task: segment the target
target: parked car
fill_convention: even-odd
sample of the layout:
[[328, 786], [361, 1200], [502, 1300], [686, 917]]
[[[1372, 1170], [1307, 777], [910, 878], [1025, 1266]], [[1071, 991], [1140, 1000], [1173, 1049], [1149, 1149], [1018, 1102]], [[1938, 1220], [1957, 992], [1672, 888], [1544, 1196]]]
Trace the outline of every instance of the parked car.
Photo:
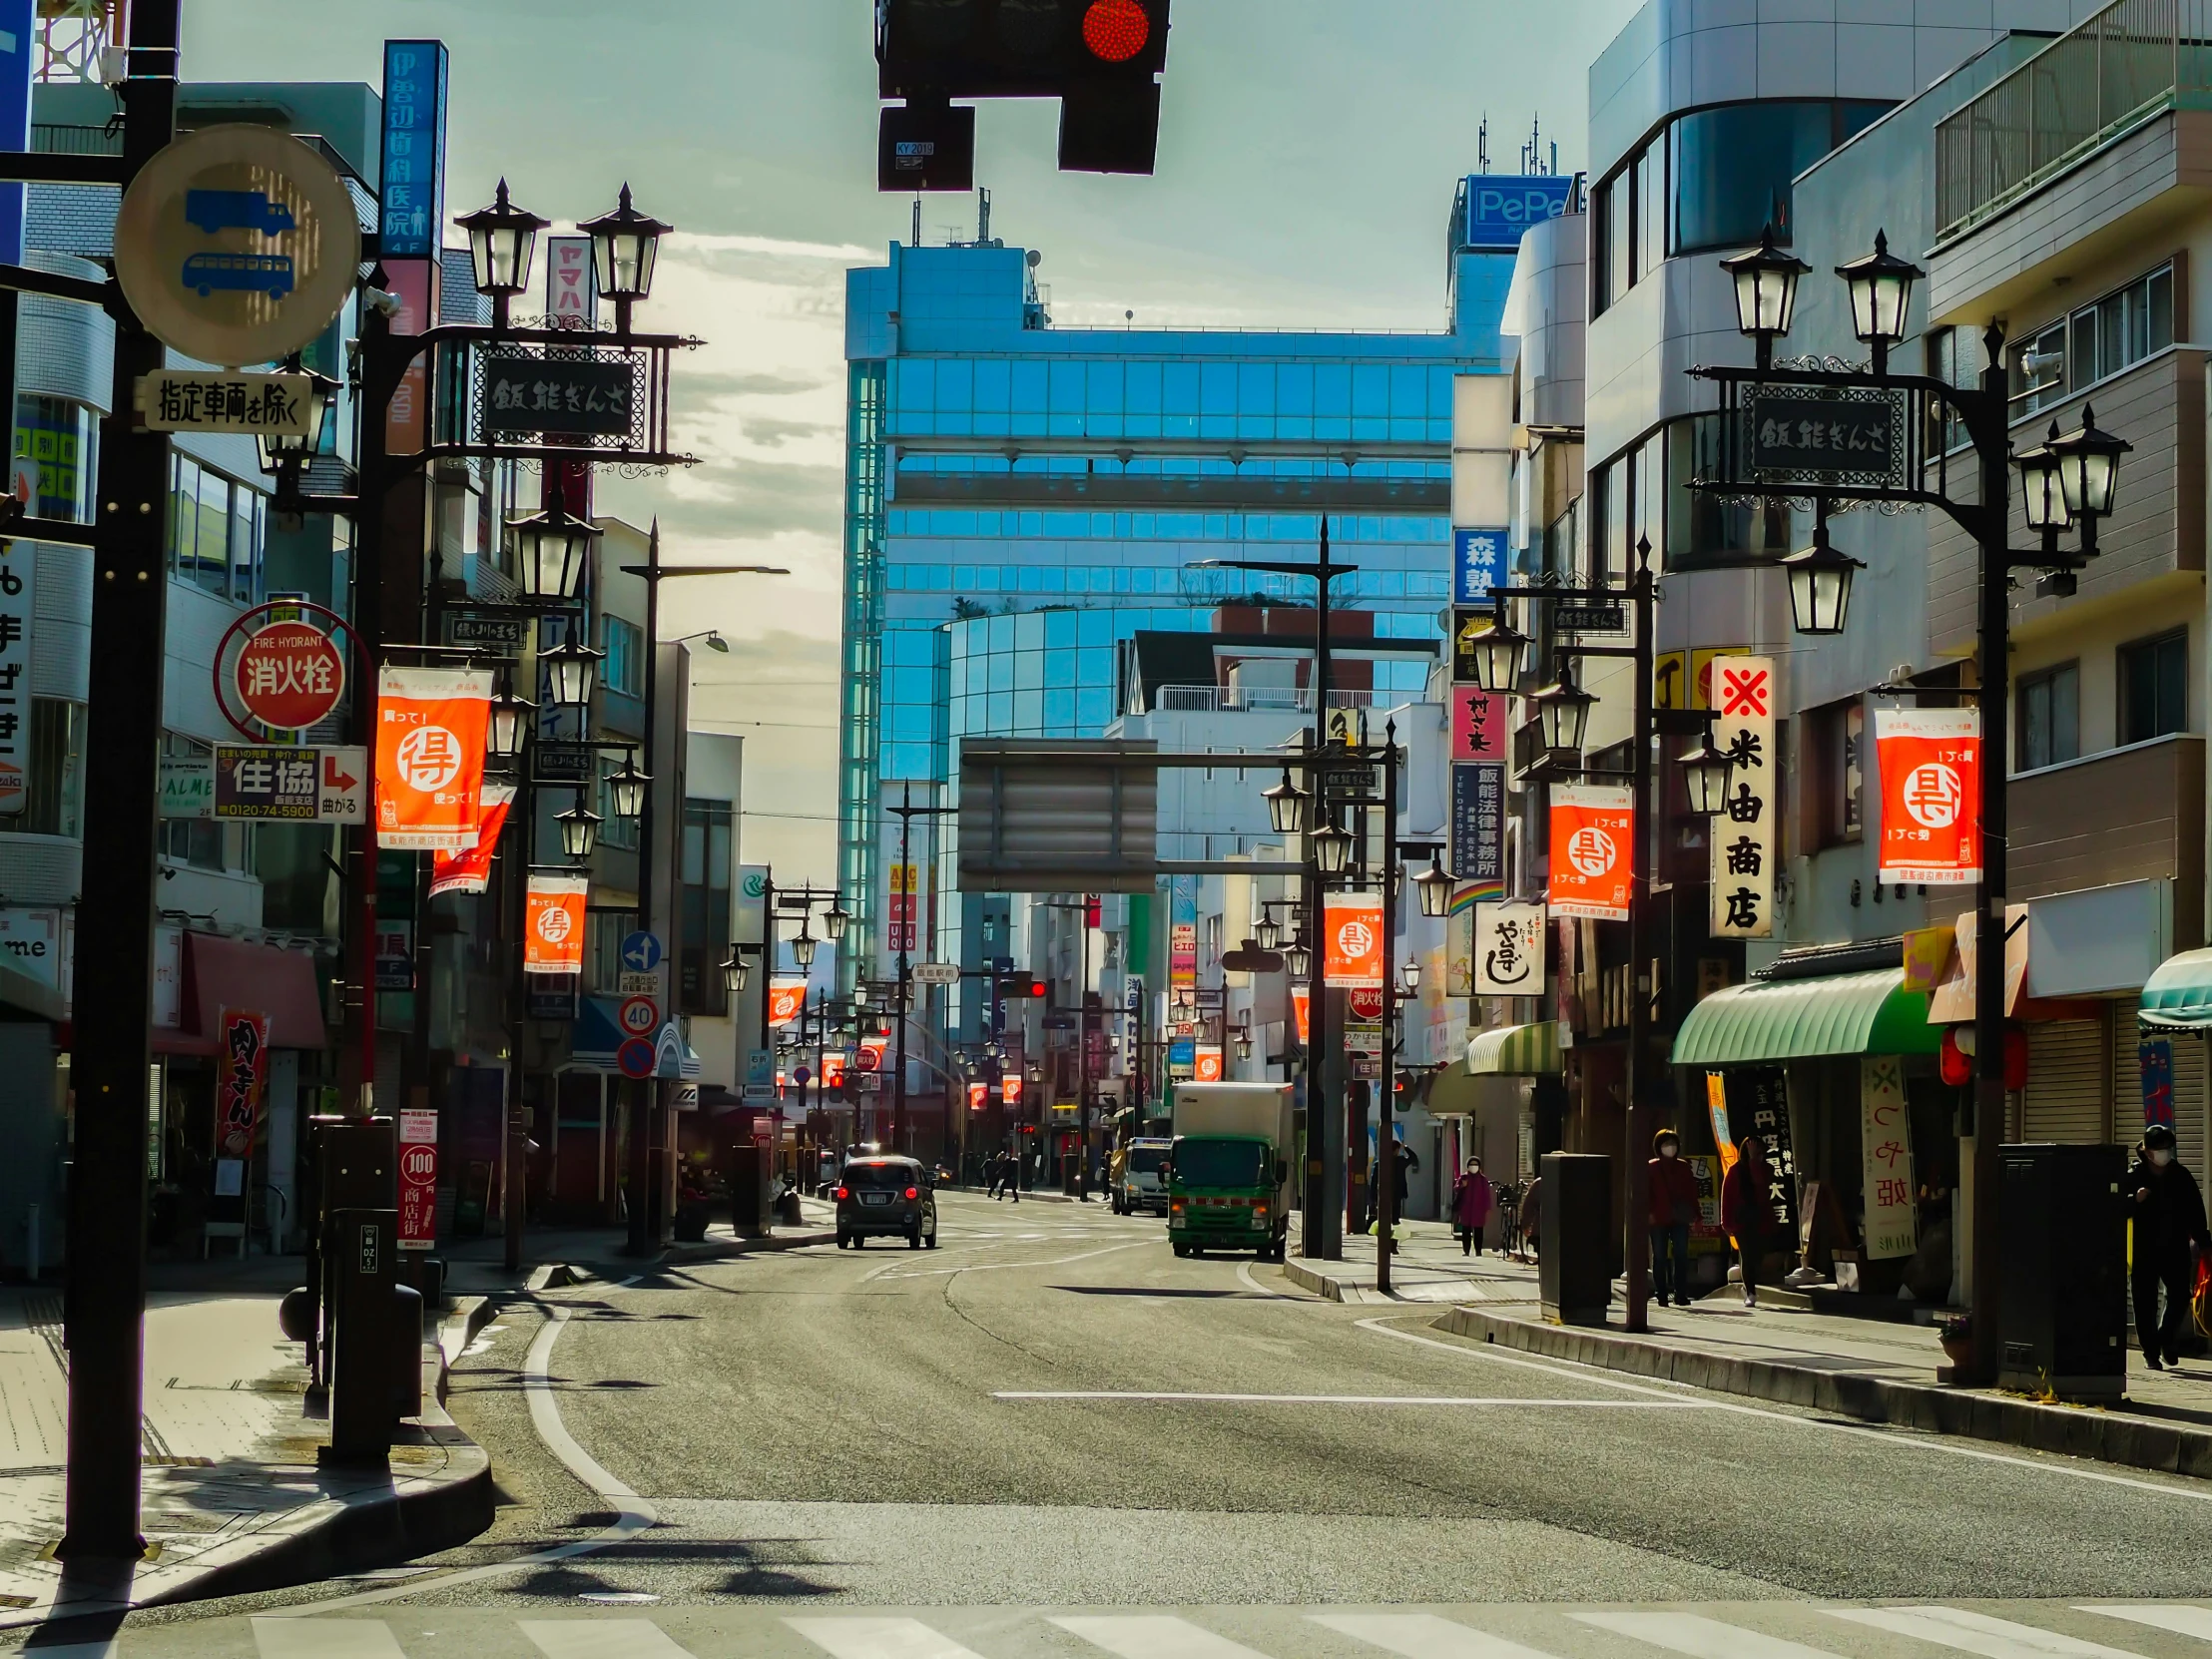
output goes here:
[[903, 1236], [911, 1249], [936, 1248], [938, 1227], [933, 1176], [916, 1160], [896, 1155], [850, 1159], [842, 1167], [833, 1195], [836, 1206], [836, 1241], [839, 1248], [862, 1248], [869, 1236]]

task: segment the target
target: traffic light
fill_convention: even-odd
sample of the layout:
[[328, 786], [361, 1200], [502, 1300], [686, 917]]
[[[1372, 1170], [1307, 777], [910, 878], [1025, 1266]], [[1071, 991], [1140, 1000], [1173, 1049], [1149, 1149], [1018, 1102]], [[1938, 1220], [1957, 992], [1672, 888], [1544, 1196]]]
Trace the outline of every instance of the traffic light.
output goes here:
[[1029, 998], [1042, 999], [1048, 996], [1049, 988], [1047, 980], [1026, 976], [1003, 978], [998, 986], [1001, 999]]
[[1101, 926], [1102, 898], [1096, 894], [1086, 894], [1084, 898], [1084, 926], [1089, 929], [1097, 929]]
[[880, 97], [905, 100], [904, 109], [884, 109], [879, 147], [880, 190], [968, 190], [973, 176], [973, 116], [948, 105], [952, 98], [1057, 98], [1063, 101], [1058, 164], [1063, 171], [1150, 174], [1154, 167], [1160, 103], [1159, 75], [1165, 70], [1170, 0], [876, 0]]

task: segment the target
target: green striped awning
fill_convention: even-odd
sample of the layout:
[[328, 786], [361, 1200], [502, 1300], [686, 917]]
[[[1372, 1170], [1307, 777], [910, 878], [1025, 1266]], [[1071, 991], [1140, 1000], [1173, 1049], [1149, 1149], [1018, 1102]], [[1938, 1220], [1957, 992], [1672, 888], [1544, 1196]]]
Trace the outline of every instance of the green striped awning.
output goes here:
[[1928, 1024], [1928, 995], [1902, 990], [1902, 967], [1865, 972], [1731, 986], [1706, 997], [1690, 1011], [1674, 1044], [1673, 1062], [1679, 1065], [1752, 1063], [1828, 1055], [1874, 1054], [1934, 1054], [1937, 1048], [1942, 1028]]
[[2140, 995], [2139, 1022], [2146, 1026], [2191, 1029], [2212, 1028], [2212, 949], [2196, 949], [2170, 957], [2153, 970]]
[[1555, 1023], [1546, 1022], [1491, 1029], [1470, 1039], [1466, 1056], [1466, 1069], [1469, 1074], [1531, 1075], [1561, 1071]]

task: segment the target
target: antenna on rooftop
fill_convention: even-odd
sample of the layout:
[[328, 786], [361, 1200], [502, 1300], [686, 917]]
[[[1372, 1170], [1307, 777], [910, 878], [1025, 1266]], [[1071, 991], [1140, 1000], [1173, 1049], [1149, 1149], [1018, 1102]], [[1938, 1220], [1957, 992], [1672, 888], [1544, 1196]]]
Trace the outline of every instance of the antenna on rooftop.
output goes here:
[[1487, 175], [1489, 167], [1487, 116], [1485, 112], [1478, 126], [1477, 141], [1478, 154], [1476, 172], [1480, 175]]
[[912, 228], [909, 246], [916, 248], [921, 247], [923, 234], [922, 215], [922, 197], [918, 192], [914, 199], [912, 213]]

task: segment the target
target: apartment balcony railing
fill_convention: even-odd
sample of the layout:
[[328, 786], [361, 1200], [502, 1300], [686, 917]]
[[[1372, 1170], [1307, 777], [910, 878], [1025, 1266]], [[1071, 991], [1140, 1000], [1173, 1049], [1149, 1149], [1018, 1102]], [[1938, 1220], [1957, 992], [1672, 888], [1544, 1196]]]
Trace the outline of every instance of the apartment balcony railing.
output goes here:
[[1937, 241], [1968, 230], [2148, 116], [2173, 108], [2212, 108], [2212, 0], [2118, 0], [2052, 43], [1937, 124], [1936, 137]]
[[[1231, 687], [1171, 684], [1157, 687], [1153, 708], [1161, 712], [1312, 712], [1312, 688]], [[1336, 690], [1329, 693], [1328, 707], [1373, 709], [1421, 700], [1409, 694], [1377, 692], [1368, 690]]]

